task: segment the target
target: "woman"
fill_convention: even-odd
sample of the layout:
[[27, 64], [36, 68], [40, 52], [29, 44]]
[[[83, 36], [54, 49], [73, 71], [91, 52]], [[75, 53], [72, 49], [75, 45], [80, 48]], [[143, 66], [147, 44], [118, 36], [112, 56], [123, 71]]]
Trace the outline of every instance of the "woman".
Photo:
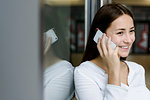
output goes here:
[[[76, 93], [76, 96], [78, 100], [149, 100], [150, 98], [150, 93], [145, 84], [145, 72], [143, 67], [137, 63], [126, 61], [125, 60], [129, 53], [132, 45], [135, 40], [135, 29], [134, 24], [133, 17], [131, 13], [127, 8], [120, 4], [114, 4], [116, 3], [112, 4], [109, 4], [105, 5], [99, 9], [95, 16], [90, 29], [90, 32], [85, 52], [83, 57], [83, 61], [79, 66], [75, 68], [74, 77]], [[102, 39], [99, 39], [98, 43], [96, 44], [93, 40], [97, 28], [101, 30], [104, 33]], [[110, 44], [111, 40], [112, 41], [116, 44], [116, 48], [112, 51]], [[106, 45], [105, 44], [105, 39], [107, 35], [108, 37], [108, 41]]]
[[53, 49], [53, 45], [56, 41], [57, 43], [57, 37], [53, 29], [51, 29], [45, 33], [44, 34], [44, 40], [43, 42], [45, 43], [44, 52], [44, 66], [43, 79], [44, 79], [43, 83], [44, 87], [43, 92], [43, 100], [71, 100], [74, 94], [74, 90], [73, 77], [74, 68], [71, 63], [66, 60], [64, 60], [55, 55], [55, 54], [52, 49]]

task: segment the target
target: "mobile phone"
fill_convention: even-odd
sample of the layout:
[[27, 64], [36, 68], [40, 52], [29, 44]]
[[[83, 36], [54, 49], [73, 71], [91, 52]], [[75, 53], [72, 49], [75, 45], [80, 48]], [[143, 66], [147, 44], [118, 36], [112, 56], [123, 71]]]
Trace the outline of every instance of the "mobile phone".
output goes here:
[[48, 41], [49, 36], [50, 38], [50, 42], [51, 44], [55, 43], [58, 39], [58, 38], [55, 33], [54, 29], [52, 29], [54, 28], [50, 29], [46, 32], [45, 33], [46, 37], [45, 46], [46, 47], [48, 43], [47, 44]]
[[[103, 39], [102, 38], [103, 34], [106, 34], [104, 33], [103, 33], [98, 29], [93, 39], [97, 44], [99, 38]], [[114, 44], [111, 40], [111, 48], [114, 50], [116, 48], [116, 44]], [[105, 44], [105, 46], [108, 40], [108, 37], [106, 35]]]

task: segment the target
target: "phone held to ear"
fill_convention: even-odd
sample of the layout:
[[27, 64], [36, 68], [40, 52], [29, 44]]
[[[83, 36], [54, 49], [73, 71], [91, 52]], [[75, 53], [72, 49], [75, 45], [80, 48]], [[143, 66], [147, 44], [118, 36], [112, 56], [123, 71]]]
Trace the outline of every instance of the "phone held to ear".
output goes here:
[[48, 38], [50, 38], [50, 42], [51, 44], [55, 43], [58, 39], [58, 38], [55, 33], [53, 28], [51, 29], [50, 29], [46, 32], [45, 36], [46, 34], [46, 38], [45, 47], [46, 47], [48, 43], [46, 42], [48, 42]]
[[[106, 34], [104, 33], [103, 33], [98, 29], [93, 39], [97, 44], [99, 38], [103, 39], [102, 38], [103, 34]], [[114, 44], [111, 40], [111, 48], [114, 50], [116, 48], [116, 44]], [[108, 39], [108, 38], [106, 35], [105, 44], [106, 46]]]

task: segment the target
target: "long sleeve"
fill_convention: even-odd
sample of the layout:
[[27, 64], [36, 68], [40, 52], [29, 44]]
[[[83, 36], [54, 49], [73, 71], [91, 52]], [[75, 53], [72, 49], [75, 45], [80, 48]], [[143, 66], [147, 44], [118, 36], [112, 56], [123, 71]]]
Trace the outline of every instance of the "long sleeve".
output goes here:
[[101, 89], [97, 82], [89, 77], [88, 78], [88, 73], [85, 73], [80, 70], [76, 69], [75, 70], [74, 74], [75, 86], [75, 90], [76, 96], [78, 100], [94, 100], [92, 99], [97, 100], [124, 100], [127, 94], [127, 90], [125, 88], [118, 86], [108, 84], [104, 85], [106, 86], [104, 90]]
[[50, 68], [45, 71], [44, 76], [44, 100], [71, 100], [74, 94], [73, 76], [73, 73], [74, 69], [70, 63], [63, 61], [60, 62], [56, 65], [55, 66], [51, 66]]

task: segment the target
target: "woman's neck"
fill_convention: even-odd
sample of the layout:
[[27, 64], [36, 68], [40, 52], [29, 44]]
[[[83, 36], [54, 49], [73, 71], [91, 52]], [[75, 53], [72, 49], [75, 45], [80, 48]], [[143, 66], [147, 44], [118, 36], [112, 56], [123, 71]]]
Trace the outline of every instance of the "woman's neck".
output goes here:
[[[108, 73], [108, 69], [107, 66], [100, 56], [98, 56], [98, 57], [90, 61], [95, 64], [99, 67], [103, 69], [105, 72], [106, 73]], [[123, 70], [127, 68], [127, 65], [122, 61], [120, 61], [120, 66], [122, 71]]]
[[103, 69], [105, 72], [106, 73], [107, 73], [107, 69], [108, 70], [106, 65], [100, 56], [98, 56], [98, 57], [90, 61], [95, 64], [99, 67]]

